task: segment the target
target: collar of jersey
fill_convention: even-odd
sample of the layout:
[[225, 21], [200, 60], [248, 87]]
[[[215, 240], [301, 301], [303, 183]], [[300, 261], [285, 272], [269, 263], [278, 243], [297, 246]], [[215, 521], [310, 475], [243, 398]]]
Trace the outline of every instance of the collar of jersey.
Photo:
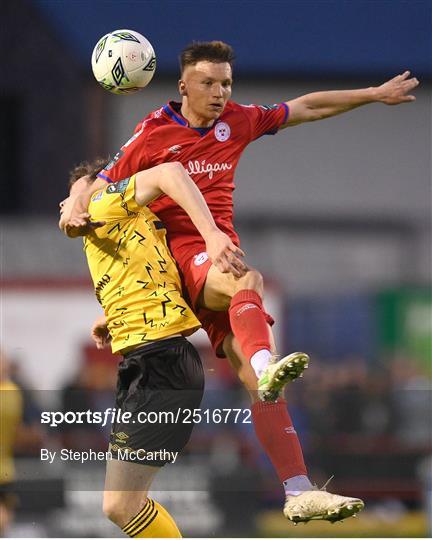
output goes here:
[[208, 133], [214, 127], [215, 123], [212, 126], [204, 128], [199, 128], [191, 127], [186, 119], [175, 111], [173, 105], [173, 104], [177, 102], [170, 102], [164, 106], [163, 109], [168, 116], [169, 116], [180, 125], [193, 129], [199, 133], [202, 136]]
[[180, 125], [189, 127], [189, 125], [186, 119], [182, 116], [176, 113], [173, 107], [170, 102], [163, 107], [164, 112]]

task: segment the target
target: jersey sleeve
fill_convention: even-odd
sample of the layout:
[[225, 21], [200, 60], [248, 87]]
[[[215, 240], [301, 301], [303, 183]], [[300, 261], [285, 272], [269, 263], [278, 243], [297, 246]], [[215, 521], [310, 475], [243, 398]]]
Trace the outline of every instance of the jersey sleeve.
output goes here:
[[111, 183], [105, 188], [94, 193], [91, 198], [89, 206], [89, 210], [94, 220], [98, 220], [110, 222], [116, 220], [121, 220], [131, 216], [140, 212], [141, 208], [136, 202], [135, 197], [135, 185], [136, 175], [132, 175], [117, 182]]
[[255, 140], [263, 135], [272, 135], [276, 133], [282, 125], [286, 123], [289, 115], [289, 109], [287, 103], [279, 103], [281, 104], [269, 105], [243, 105], [242, 108], [244, 113], [247, 117], [250, 127], [250, 139], [251, 141]]
[[98, 177], [103, 179], [109, 183], [114, 183], [140, 171], [150, 167], [150, 160], [146, 148], [147, 144], [145, 127], [147, 123], [144, 121], [138, 125], [133, 136], [125, 143], [111, 161], [98, 173]]

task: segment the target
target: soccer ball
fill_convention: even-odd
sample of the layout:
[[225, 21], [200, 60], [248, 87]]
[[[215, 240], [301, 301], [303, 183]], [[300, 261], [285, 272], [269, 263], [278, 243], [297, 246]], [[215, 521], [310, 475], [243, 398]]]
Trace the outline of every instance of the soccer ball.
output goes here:
[[117, 30], [103, 36], [97, 43], [92, 54], [92, 69], [97, 82], [105, 89], [116, 94], [133, 93], [145, 87], [153, 77], [156, 66], [156, 57], [152, 46], [146, 38], [137, 32], [125, 29]]

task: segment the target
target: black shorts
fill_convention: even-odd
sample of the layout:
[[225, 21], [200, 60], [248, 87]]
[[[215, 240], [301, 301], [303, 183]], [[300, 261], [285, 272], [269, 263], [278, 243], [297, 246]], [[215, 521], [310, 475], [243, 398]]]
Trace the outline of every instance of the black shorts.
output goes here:
[[176, 337], [156, 342], [127, 353], [119, 366], [116, 401], [116, 408], [122, 413], [130, 413], [130, 418], [126, 420], [122, 419], [113, 423], [109, 449], [114, 459], [120, 459], [160, 467], [173, 460], [172, 455], [182, 450], [189, 440], [194, 425], [180, 421], [183, 415], [178, 415], [178, 410], [200, 408], [204, 387], [204, 376], [201, 360], [194, 346], [183, 337]]

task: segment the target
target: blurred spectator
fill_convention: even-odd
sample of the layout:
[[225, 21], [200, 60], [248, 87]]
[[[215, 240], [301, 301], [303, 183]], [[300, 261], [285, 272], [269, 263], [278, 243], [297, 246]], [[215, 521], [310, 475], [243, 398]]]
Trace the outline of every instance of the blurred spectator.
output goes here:
[[417, 472], [420, 479], [422, 483], [423, 491], [423, 502], [427, 520], [427, 536], [432, 538], [432, 454], [424, 458], [420, 463]]
[[[114, 407], [114, 394], [117, 376], [117, 368], [119, 359], [106, 350], [98, 350], [92, 345], [83, 347], [83, 360], [75, 379], [63, 388], [61, 400], [63, 413], [70, 411], [78, 412], [93, 411], [91, 412], [102, 411]], [[105, 426], [84, 421], [83, 423], [62, 424], [62, 443], [65, 448], [76, 450], [85, 450], [92, 449], [96, 451], [106, 451], [111, 427], [110, 422]]]
[[396, 411], [397, 419], [395, 434], [400, 443], [410, 447], [432, 448], [432, 429], [430, 421], [430, 416], [432, 409], [432, 402], [431, 381], [424, 373], [421, 367], [410, 359], [404, 358], [396, 358], [391, 364], [391, 396]]
[[0, 535], [4, 536], [13, 519], [14, 511], [17, 501], [14, 484], [16, 475], [14, 461], [14, 447], [17, 434], [22, 421], [23, 405], [23, 399], [22, 394], [19, 388], [10, 378], [10, 367], [9, 362], [3, 351], [0, 351]]
[[38, 456], [44, 439], [44, 433], [40, 421], [41, 410], [39, 406], [32, 390], [23, 376], [20, 369], [20, 364], [16, 361], [9, 361], [10, 379], [17, 385], [21, 392], [23, 405], [22, 420], [21, 429], [18, 430], [15, 444], [15, 448], [17, 457], [27, 456]]

